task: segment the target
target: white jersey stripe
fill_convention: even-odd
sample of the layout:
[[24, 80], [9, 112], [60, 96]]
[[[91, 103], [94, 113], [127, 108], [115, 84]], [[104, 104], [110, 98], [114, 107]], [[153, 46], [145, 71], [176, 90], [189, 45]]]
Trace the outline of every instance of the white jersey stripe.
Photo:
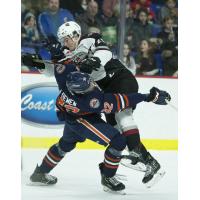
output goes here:
[[122, 96], [123, 95], [118, 94], [120, 98], [122, 107], [123, 110], [125, 108], [125, 104], [124, 99]]
[[106, 159], [104, 159], [105, 163], [116, 166], [119, 165], [119, 162], [115, 163], [116, 162], [111, 162]]
[[97, 129], [91, 124], [86, 120], [81, 118], [76, 120], [78, 121], [78, 122], [82, 124], [86, 127], [91, 131], [105, 142], [108, 144], [110, 141], [110, 139], [108, 138], [101, 132]]
[[49, 161], [54, 164], [58, 164], [58, 162], [56, 162], [49, 157], [48, 154], [46, 156]]

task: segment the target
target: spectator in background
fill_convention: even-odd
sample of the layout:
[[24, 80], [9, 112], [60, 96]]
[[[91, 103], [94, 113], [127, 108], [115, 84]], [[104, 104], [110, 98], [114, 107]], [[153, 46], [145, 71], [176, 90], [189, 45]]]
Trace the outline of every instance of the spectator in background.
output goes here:
[[125, 43], [124, 45], [124, 49], [123, 51], [124, 55], [123, 60], [124, 65], [131, 71], [134, 76], [136, 73], [136, 66], [134, 58], [131, 54], [129, 45]]
[[94, 27], [89, 27], [88, 32], [89, 33], [97, 33], [101, 34], [101, 32], [99, 28], [100, 27], [98, 27], [92, 26]]
[[133, 35], [132, 37], [134, 38], [133, 43], [134, 41], [134, 46], [137, 48], [135, 49], [139, 48], [140, 42], [143, 40], [149, 40], [152, 36], [152, 25], [148, 23], [148, 13], [146, 9], [142, 8], [138, 10], [136, 21], [133, 24], [132, 31]]
[[34, 8], [33, 10], [33, 6], [31, 2], [31, 1], [22, 0], [21, 3], [21, 19], [23, 24], [23, 21], [27, 13], [31, 13], [36, 16], [35, 13], [36, 15]]
[[176, 0], [166, 0], [166, 2], [164, 6], [162, 7], [161, 7], [159, 15], [160, 21], [161, 22], [163, 22], [164, 18], [168, 16], [172, 17], [174, 21], [174, 24], [177, 25], [178, 25], [178, 10], [176, 6]]
[[119, 5], [120, 7], [119, 2], [119, 0], [103, 0], [102, 9], [102, 19], [105, 27], [106, 26], [116, 26], [117, 24], [120, 10]]
[[164, 71], [164, 75], [171, 76], [176, 75], [176, 73], [175, 73], [178, 69], [178, 31], [177, 27], [174, 27], [173, 24], [173, 18], [171, 17], [165, 17], [163, 21], [163, 30], [159, 33], [157, 37], [162, 40], [161, 48], [162, 54]]
[[112, 17], [115, 11], [117, 4], [118, 6], [119, 0], [104, 0], [103, 3], [102, 7], [103, 13], [105, 16], [109, 18]]
[[61, 25], [65, 22], [70, 21], [74, 21], [74, 18], [70, 11], [60, 8], [59, 1], [60, 0], [48, 0], [48, 7], [47, 11], [44, 12], [39, 15], [38, 22], [40, 30], [43, 36], [46, 37], [53, 35], [56, 37], [57, 37], [57, 31], [60, 25]]
[[156, 65], [156, 61], [154, 56], [154, 52], [155, 48], [154, 49], [154, 44], [146, 40], [142, 40], [140, 44], [140, 47], [138, 52], [136, 56], [137, 73], [135, 74], [140, 75], [145, 75], [150, 76], [158, 74], [159, 70]]
[[119, 0], [103, 0], [102, 9], [103, 12], [102, 13], [101, 18], [103, 27], [102, 28], [102, 37], [103, 39], [111, 49], [115, 48], [115, 46], [117, 43], [118, 26], [119, 6]]
[[133, 12], [131, 8], [129, 3], [126, 3], [126, 20], [125, 24], [126, 22], [125, 29], [125, 42], [128, 43], [130, 48], [131, 48], [131, 50], [134, 48], [133, 43], [133, 38], [134, 40], [133, 36], [134, 32], [133, 34], [133, 25], [134, 21], [133, 16]]
[[146, 9], [148, 14], [148, 20], [150, 21], [154, 21], [155, 15], [154, 11], [151, 8], [151, 0], [132, 0], [131, 4], [130, 4], [134, 14], [137, 15], [137, 12], [142, 8]]
[[152, 0], [150, 1], [154, 4], [158, 4], [156, 5], [161, 6], [165, 4], [166, 0]]
[[29, 43], [31, 46], [31, 43], [35, 43], [39, 41], [40, 40], [39, 33], [37, 29], [36, 21], [35, 16], [31, 13], [27, 13], [25, 16], [24, 21], [24, 25], [23, 23], [21, 33], [22, 45], [26, 44], [24, 43]]
[[[87, 9], [84, 13], [80, 15], [76, 18], [76, 22], [81, 26], [81, 30], [83, 35], [89, 33], [89, 29], [91, 33], [91, 29], [93, 30], [92, 32], [94, 32], [96, 28], [97, 29], [99, 30], [96, 30], [98, 33], [101, 32], [102, 23], [99, 17], [97, 16], [98, 12], [98, 5], [96, 1], [92, 0], [89, 3], [88, 1]], [[95, 28], [92, 29], [92, 27], [93, 27]]]
[[40, 14], [43, 7], [43, 5], [46, 0], [45, 1], [37, 0], [22, 0], [21, 3], [22, 7], [21, 12], [22, 15], [21, 16], [22, 21], [27, 13], [32, 13], [35, 17], [37, 19], [39, 14]]
[[60, 7], [64, 9], [70, 10], [75, 18], [79, 15], [84, 13], [86, 11], [87, 7], [87, 1], [89, 0], [60, 0]]

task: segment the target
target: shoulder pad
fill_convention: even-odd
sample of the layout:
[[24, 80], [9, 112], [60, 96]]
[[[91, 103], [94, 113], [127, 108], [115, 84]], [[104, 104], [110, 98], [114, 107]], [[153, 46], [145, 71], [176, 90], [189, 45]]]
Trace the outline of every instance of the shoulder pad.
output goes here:
[[106, 47], [107, 50], [108, 48], [106, 42], [102, 39], [102, 35], [98, 33], [89, 33], [91, 34], [87, 34], [83, 36], [82, 36], [80, 41], [89, 38], [87, 39], [92, 38], [95, 40], [94, 46], [95, 44], [95, 47], [100, 47], [101, 46]]
[[88, 33], [90, 34], [86, 34], [81, 37], [81, 40], [88, 38], [92, 38], [97, 39], [102, 38], [101, 34], [97, 33]]

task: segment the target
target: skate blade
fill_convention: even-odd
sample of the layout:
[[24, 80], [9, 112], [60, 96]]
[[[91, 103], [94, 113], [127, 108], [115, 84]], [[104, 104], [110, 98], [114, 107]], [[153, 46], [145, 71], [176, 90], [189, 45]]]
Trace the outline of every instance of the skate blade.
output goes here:
[[103, 188], [104, 192], [106, 192], [114, 194], [122, 195], [126, 195], [127, 194], [123, 191], [125, 190], [118, 191], [114, 191], [109, 188], [105, 186]]
[[129, 162], [125, 159], [122, 159], [120, 163], [121, 164], [124, 166], [137, 171], [146, 172], [146, 167], [143, 163], [139, 162], [138, 163], [134, 165]]
[[29, 181], [31, 182], [25, 184], [28, 186], [52, 186], [56, 184], [50, 184], [38, 182], [33, 182]]
[[166, 173], [165, 171], [160, 169], [154, 176], [150, 181], [145, 184], [147, 188], [150, 188], [160, 181]]

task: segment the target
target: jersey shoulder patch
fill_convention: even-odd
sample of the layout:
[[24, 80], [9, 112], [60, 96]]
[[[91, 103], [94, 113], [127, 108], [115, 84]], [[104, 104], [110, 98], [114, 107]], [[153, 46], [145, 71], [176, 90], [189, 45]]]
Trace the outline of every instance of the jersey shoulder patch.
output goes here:
[[100, 104], [100, 103], [99, 99], [95, 98], [92, 98], [89, 103], [89, 106], [92, 108], [99, 108]]
[[66, 67], [65, 66], [65, 65], [60, 64], [56, 64], [55, 67], [57, 73], [59, 74], [63, 73]]

